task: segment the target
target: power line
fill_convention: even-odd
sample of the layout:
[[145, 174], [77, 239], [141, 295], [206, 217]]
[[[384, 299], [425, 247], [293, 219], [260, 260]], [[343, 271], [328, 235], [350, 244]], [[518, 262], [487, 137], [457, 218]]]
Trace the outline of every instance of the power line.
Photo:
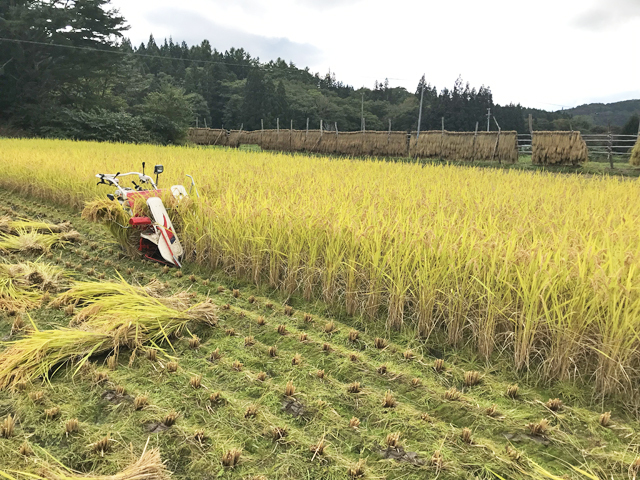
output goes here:
[[191, 62], [207, 64], [216, 64], [254, 68], [264, 68], [264, 65], [246, 64], [235, 63], [219, 61], [207, 60], [188, 59], [172, 57], [167, 57], [159, 55], [144, 54], [135, 52], [126, 52], [118, 50], [108, 50], [90, 47], [85, 47], [42, 42], [5, 38], [0, 36], [0, 41], [38, 45], [88, 51], [95, 52], [118, 54], [126, 56], [130, 55], [139, 57], [152, 58], [156, 58], [166, 60], [181, 60], [187, 62]]

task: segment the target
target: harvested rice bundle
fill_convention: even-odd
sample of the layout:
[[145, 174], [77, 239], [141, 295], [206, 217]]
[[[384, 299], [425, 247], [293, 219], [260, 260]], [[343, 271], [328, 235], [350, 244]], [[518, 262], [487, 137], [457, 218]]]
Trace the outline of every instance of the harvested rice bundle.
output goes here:
[[0, 233], [0, 252], [48, 253], [54, 247], [69, 242], [65, 237], [67, 233], [43, 234], [28, 230], [20, 229], [14, 235]]
[[639, 138], [634, 147], [631, 154], [630, 160], [630, 164], [636, 166], [640, 165], [640, 138]]
[[89, 221], [106, 225], [108, 229], [122, 247], [130, 254], [134, 254], [138, 249], [138, 244], [137, 240], [139, 236], [135, 230], [129, 227], [129, 216], [122, 207], [119, 202], [107, 200], [95, 200], [86, 203], [82, 213], [82, 218]]
[[[43, 476], [42, 477], [28, 473], [11, 471], [11, 473], [28, 476], [30, 478], [41, 480], [169, 480], [170, 476], [162, 460], [158, 449], [152, 449], [148, 451], [145, 450], [139, 459], [129, 466], [117, 474], [105, 476], [87, 474], [74, 471], [65, 467], [56, 460], [54, 464], [46, 462], [42, 460], [37, 461]], [[4, 477], [10, 480], [17, 480], [7, 472], [0, 471], [0, 477]]]
[[121, 345], [135, 350], [148, 342], [155, 345], [165, 342], [170, 343], [170, 338], [179, 334], [190, 321], [201, 322], [211, 325], [216, 322], [216, 307], [208, 300], [182, 311], [166, 306], [157, 299], [145, 294], [133, 293], [107, 296], [85, 307], [82, 330], [73, 329], [37, 330], [26, 337], [7, 344], [8, 348], [0, 354], [0, 389], [40, 377], [48, 378], [50, 371], [57, 366], [74, 359], [80, 359], [80, 364], [84, 363], [90, 356], [112, 351], [116, 354]]
[[89, 304], [105, 297], [114, 295], [141, 294], [159, 298], [166, 288], [165, 284], [154, 279], [144, 287], [140, 286], [133, 286], [121, 279], [121, 282], [75, 282], [70, 289], [56, 298], [50, 305], [57, 308], [73, 303], [80, 306]]
[[27, 262], [19, 264], [0, 264], [0, 310], [15, 311], [21, 311], [38, 306], [43, 297], [43, 292], [57, 291], [66, 279], [63, 270], [50, 264]]
[[59, 233], [68, 232], [73, 229], [71, 223], [67, 222], [56, 224], [52, 224], [47, 222], [25, 219], [13, 220], [9, 217], [0, 217], [0, 232], [12, 234], [17, 234], [21, 231], [33, 232], [45, 234], [50, 233]]

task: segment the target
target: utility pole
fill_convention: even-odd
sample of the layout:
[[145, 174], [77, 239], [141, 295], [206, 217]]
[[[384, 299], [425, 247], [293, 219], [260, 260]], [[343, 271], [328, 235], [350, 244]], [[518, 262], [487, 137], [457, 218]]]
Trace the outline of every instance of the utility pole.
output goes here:
[[425, 88], [424, 83], [421, 90], [421, 95], [419, 113], [418, 123], [417, 132], [417, 139], [419, 138], [421, 127], [422, 110], [423, 106], [424, 88]]
[[490, 126], [491, 112], [491, 108], [488, 108], [487, 119], [487, 132], [491, 131], [490, 130]]
[[362, 94], [361, 113], [361, 130], [363, 133], [365, 128], [364, 123], [364, 91]]

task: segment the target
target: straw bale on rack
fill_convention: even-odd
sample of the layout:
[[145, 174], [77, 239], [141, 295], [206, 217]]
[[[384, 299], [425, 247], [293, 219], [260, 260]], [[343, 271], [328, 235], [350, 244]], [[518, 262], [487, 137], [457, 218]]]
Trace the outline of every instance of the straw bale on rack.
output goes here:
[[227, 145], [227, 134], [226, 130], [222, 129], [196, 128], [190, 128], [188, 132], [188, 140], [193, 143], [200, 145]]
[[532, 138], [532, 163], [540, 165], [550, 165], [554, 164], [569, 165], [577, 165], [588, 161], [588, 152], [586, 143], [579, 132], [539, 131], [541, 132], [534, 132]]
[[420, 137], [416, 139], [416, 134], [412, 132], [411, 144], [411, 156], [423, 158], [440, 158], [442, 151], [442, 147], [444, 136], [442, 131], [425, 131], [420, 133]]
[[639, 137], [637, 142], [632, 151], [630, 159], [630, 164], [636, 166], [640, 165], [640, 137]]

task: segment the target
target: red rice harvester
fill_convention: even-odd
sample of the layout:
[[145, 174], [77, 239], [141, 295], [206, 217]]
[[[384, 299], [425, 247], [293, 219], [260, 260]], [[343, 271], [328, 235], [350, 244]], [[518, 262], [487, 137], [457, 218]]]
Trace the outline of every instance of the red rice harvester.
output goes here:
[[[180, 260], [184, 253], [183, 248], [177, 236], [170, 218], [161, 198], [164, 191], [157, 188], [158, 178], [163, 171], [163, 165], [155, 165], [154, 170], [156, 181], [144, 173], [146, 162], [142, 162], [142, 173], [136, 172], [109, 174], [95, 174], [100, 180], [97, 184], [111, 185], [116, 187], [115, 193], [106, 195], [110, 200], [119, 202], [123, 209], [130, 217], [128, 226], [118, 225], [123, 228], [134, 228], [140, 231], [139, 249], [147, 259], [182, 268]], [[191, 187], [188, 194], [183, 185], [175, 185], [170, 187], [170, 193], [177, 202], [188, 196], [194, 188], [197, 196], [199, 195], [192, 176], [185, 175], [191, 179]], [[135, 200], [144, 199], [149, 209], [150, 216], [145, 216], [143, 212], [135, 211], [134, 206]], [[134, 188], [120, 186], [120, 179], [129, 176], [138, 176], [140, 184], [132, 181]]]

